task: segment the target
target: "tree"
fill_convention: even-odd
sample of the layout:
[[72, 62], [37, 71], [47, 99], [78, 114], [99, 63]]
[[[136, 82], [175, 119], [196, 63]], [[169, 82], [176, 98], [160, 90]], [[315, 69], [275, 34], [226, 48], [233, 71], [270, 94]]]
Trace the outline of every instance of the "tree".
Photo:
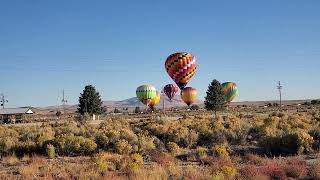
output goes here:
[[192, 105], [190, 108], [190, 110], [195, 110], [196, 111], [200, 109], [199, 105]]
[[205, 102], [205, 108], [208, 110], [213, 110], [215, 113], [216, 116], [217, 111], [223, 110], [225, 107], [226, 101], [226, 97], [223, 91], [223, 88], [220, 82], [219, 81], [214, 79], [208, 87], [208, 89], [206, 93]]
[[57, 111], [56, 114], [57, 117], [59, 117], [63, 114], [62, 113], [61, 111]]
[[88, 85], [84, 87], [83, 93], [80, 93], [79, 102], [78, 112], [82, 115], [86, 114], [86, 113], [90, 115], [97, 114], [102, 114], [104, 111], [102, 104], [103, 103], [99, 94], [100, 93], [96, 91], [95, 87], [91, 85]]
[[135, 107], [134, 113], [139, 114], [137, 113], [141, 113], [140, 107], [136, 106], [138, 107]]
[[114, 111], [114, 113], [121, 113], [121, 111], [119, 109], [115, 108]]

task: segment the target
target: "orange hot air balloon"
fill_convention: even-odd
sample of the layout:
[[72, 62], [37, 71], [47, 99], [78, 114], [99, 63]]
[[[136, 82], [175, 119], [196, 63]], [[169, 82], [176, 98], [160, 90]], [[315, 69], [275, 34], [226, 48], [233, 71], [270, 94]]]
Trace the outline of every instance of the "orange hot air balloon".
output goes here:
[[149, 108], [154, 109], [155, 106], [160, 102], [161, 96], [159, 92], [157, 90], [156, 95], [153, 99], [152, 99], [148, 105]]
[[175, 53], [170, 55], [166, 60], [165, 62], [165, 66], [166, 70], [169, 75], [182, 91], [183, 87], [184, 88], [191, 79], [195, 73], [197, 69], [198, 64], [196, 59], [192, 54], [185, 52], [178, 52], [180, 53]]
[[181, 92], [181, 97], [184, 102], [189, 106], [195, 102], [197, 98], [197, 90], [195, 88], [189, 87], [185, 87]]

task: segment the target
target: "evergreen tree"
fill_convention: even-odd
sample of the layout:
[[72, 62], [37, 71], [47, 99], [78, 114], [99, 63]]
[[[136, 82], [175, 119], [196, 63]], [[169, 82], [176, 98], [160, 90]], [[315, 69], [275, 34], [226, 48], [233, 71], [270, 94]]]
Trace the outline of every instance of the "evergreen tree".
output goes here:
[[214, 79], [208, 87], [208, 89], [206, 93], [205, 102], [205, 108], [208, 110], [213, 110], [215, 113], [216, 116], [217, 111], [224, 110], [226, 102], [226, 97], [223, 91], [223, 88], [220, 82], [219, 81]]
[[102, 104], [103, 103], [99, 94], [100, 93], [96, 91], [95, 87], [91, 85], [86, 85], [83, 91], [83, 93], [80, 93], [79, 102], [78, 112], [82, 115], [86, 114], [87, 112], [89, 115], [96, 114], [102, 114], [104, 111]]
[[141, 113], [140, 107], [136, 106], [138, 107], [135, 107], [134, 113], [139, 114], [137, 113]]

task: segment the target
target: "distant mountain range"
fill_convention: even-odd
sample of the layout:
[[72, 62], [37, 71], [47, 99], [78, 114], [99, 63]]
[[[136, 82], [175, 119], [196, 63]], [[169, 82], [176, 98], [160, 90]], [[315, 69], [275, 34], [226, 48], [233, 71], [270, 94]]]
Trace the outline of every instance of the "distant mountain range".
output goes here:
[[[134, 98], [131, 98], [119, 101], [103, 101], [103, 105], [107, 107], [108, 108], [127, 108], [131, 109], [137, 107], [145, 108], [145, 107], [136, 97], [132, 97]], [[165, 98], [165, 104], [166, 108], [175, 107], [180, 107], [187, 106], [177, 94], [171, 101], [166, 97]], [[235, 102], [230, 104], [233, 105], [248, 105], [259, 106], [264, 105], [270, 103], [277, 103], [280, 101], [272, 100], [270, 101], [251, 101]], [[309, 100], [287, 100], [282, 102], [284, 105], [289, 104], [301, 104]], [[47, 110], [61, 110], [64, 108], [61, 106], [50, 106], [46, 107], [40, 107], [36, 109]], [[68, 110], [75, 110], [77, 109], [77, 105], [67, 105], [64, 107]], [[198, 100], [193, 104], [202, 105], [203, 105], [203, 101], [199, 100]], [[162, 108], [163, 103], [162, 99], [159, 104], [155, 107]]]
[[[145, 107], [136, 97], [132, 97], [134, 98], [131, 98], [119, 101], [103, 101], [103, 105], [107, 107], [108, 108], [132, 108], [139, 107], [143, 108]], [[177, 94], [171, 101], [166, 97], [165, 98], [165, 106], [168, 107], [178, 107], [187, 106]], [[40, 107], [36, 109], [47, 110], [62, 110], [63, 108], [63, 106], [50, 106], [46, 107]], [[70, 110], [75, 110], [77, 109], [77, 105], [67, 105], [66, 104], [65, 109]], [[157, 106], [155, 107], [161, 108], [163, 104], [162, 98], [161, 100]], [[203, 103], [202, 101], [198, 100], [193, 104], [197, 104], [199, 105]]]
[[[120, 101], [104, 101], [104, 103], [103, 104], [108, 107], [121, 107], [125, 108], [140, 107], [144, 107], [144, 105], [135, 97]], [[175, 96], [170, 102], [169, 98], [165, 97], [165, 106], [168, 107], [177, 107], [186, 106], [186, 105], [179, 96]], [[163, 103], [162, 98], [161, 100], [157, 106], [158, 107], [162, 107]], [[198, 100], [193, 104], [202, 104], [203, 102], [199, 100]]]

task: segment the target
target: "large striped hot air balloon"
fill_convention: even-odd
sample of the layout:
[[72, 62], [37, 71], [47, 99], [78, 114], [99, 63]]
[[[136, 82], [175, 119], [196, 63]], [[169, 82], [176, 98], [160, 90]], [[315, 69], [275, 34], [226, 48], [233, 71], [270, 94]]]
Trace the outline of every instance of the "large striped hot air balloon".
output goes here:
[[136, 93], [137, 97], [141, 102], [147, 106], [149, 106], [149, 105], [152, 101], [152, 99], [156, 97], [156, 88], [154, 86], [150, 85], [143, 85], [139, 86], [136, 90]]
[[223, 90], [226, 96], [226, 98], [229, 103], [234, 100], [238, 93], [238, 89], [236, 83], [232, 82], [226, 82], [222, 84]]
[[181, 90], [184, 88], [193, 76], [195, 74], [197, 67], [198, 64], [196, 59], [192, 54], [185, 52], [178, 52], [180, 53], [175, 53], [170, 55], [166, 60], [165, 62], [165, 66], [166, 70], [170, 77], [171, 77]]
[[163, 90], [164, 92], [170, 100], [171, 101], [172, 99], [178, 91], [178, 87], [173, 84], [167, 84], [164, 88]]
[[185, 87], [181, 92], [181, 97], [184, 102], [189, 106], [195, 102], [197, 98], [197, 90], [195, 88], [189, 87]]
[[156, 105], [160, 102], [161, 96], [159, 92], [157, 90], [156, 95], [151, 101], [148, 105], [148, 107], [152, 109], [153, 110]]

